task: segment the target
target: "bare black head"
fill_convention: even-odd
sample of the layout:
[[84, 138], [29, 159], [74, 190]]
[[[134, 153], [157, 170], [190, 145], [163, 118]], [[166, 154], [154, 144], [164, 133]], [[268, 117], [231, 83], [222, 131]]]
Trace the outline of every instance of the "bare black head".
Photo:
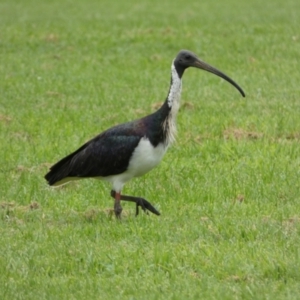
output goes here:
[[221, 77], [230, 83], [237, 88], [243, 97], [245, 97], [245, 93], [244, 92], [233, 80], [223, 73], [217, 69], [202, 61], [192, 52], [187, 50], [181, 50], [178, 54], [174, 61], [174, 65], [179, 76], [181, 78], [185, 70], [189, 67], [195, 67], [212, 73], [220, 77]]

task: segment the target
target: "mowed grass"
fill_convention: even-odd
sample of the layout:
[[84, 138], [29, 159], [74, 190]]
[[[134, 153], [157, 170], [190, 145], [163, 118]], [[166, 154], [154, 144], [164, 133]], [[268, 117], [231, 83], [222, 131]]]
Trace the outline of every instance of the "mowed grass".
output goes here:
[[[300, 2], [296, 0], [263, 2], [259, 0], [239, 1], [136, 1], [116, 2], [103, 0], [71, 1], [3, 0], [0, 4], [0, 76], [0, 141], [1, 147], [0, 188], [0, 299], [300, 299], [300, 180], [300, 74], [299, 70], [300, 42], [299, 28]], [[43, 177], [51, 165], [106, 128], [153, 112], [164, 100], [168, 92], [171, 61], [181, 48], [191, 49], [206, 61], [229, 75], [245, 90], [246, 98], [226, 82], [216, 76], [190, 68], [184, 76], [181, 108], [178, 117], [178, 135], [176, 144], [169, 150], [159, 167], [143, 177], [132, 181], [125, 186], [124, 193], [144, 197], [160, 210], [162, 216], [140, 214], [136, 219], [134, 205], [125, 202], [122, 221], [117, 221], [110, 212], [113, 202], [109, 195], [111, 186], [92, 180], [79, 181], [56, 189], [48, 187]]]

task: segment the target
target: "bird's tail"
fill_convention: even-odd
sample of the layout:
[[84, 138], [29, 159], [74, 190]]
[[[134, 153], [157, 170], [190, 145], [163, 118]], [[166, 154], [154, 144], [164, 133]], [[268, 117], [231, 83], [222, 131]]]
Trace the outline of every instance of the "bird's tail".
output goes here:
[[86, 143], [76, 151], [70, 154], [59, 161], [51, 167], [50, 166], [50, 170], [44, 177], [47, 181], [50, 186], [56, 186], [61, 185], [69, 181], [79, 179], [76, 175], [72, 174], [71, 165], [72, 160], [74, 156], [84, 148], [86, 147]]
[[70, 180], [65, 180], [63, 179], [67, 179], [69, 174], [69, 165], [70, 161], [69, 157], [65, 157], [50, 168], [50, 171], [46, 174], [44, 178], [46, 179], [49, 185], [54, 186], [58, 186]]

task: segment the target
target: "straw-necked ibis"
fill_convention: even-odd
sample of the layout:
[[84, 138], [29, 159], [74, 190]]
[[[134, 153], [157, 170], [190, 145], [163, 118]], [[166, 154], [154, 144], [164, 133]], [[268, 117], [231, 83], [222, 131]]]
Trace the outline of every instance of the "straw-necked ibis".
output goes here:
[[136, 216], [140, 205], [145, 212], [148, 210], [157, 215], [161, 215], [148, 201], [143, 198], [120, 194], [125, 183], [134, 177], [143, 175], [151, 170], [159, 164], [169, 146], [175, 140], [176, 126], [176, 116], [178, 112], [181, 92], [182, 78], [185, 70], [190, 67], [198, 68], [212, 73], [223, 78], [239, 90], [242, 96], [245, 96], [243, 90], [230, 78], [222, 72], [199, 59], [194, 53], [186, 50], [181, 50], [173, 61], [171, 67], [171, 79], [169, 91], [166, 100], [156, 112], [142, 118], [129, 122], [115, 126], [101, 133], [86, 143], [77, 150], [62, 159], [52, 166], [49, 171], [45, 176], [50, 186], [57, 186], [66, 183], [75, 179], [93, 178], [105, 180], [111, 183], [112, 187], [111, 195], [114, 199], [114, 212], [117, 217], [121, 216], [122, 209], [120, 200], [136, 202]]

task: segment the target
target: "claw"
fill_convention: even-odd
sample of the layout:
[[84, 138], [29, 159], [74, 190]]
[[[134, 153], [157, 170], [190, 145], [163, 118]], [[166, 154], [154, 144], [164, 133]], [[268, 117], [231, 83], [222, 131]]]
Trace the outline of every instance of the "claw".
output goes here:
[[160, 213], [153, 207], [151, 203], [150, 203], [146, 200], [142, 198], [138, 198], [139, 200], [138, 199], [136, 203], [137, 207], [136, 212], [136, 216], [137, 216], [139, 212], [138, 211], [138, 206], [141, 206], [142, 210], [146, 213], [148, 214], [148, 211], [152, 212], [153, 214], [160, 215]]

